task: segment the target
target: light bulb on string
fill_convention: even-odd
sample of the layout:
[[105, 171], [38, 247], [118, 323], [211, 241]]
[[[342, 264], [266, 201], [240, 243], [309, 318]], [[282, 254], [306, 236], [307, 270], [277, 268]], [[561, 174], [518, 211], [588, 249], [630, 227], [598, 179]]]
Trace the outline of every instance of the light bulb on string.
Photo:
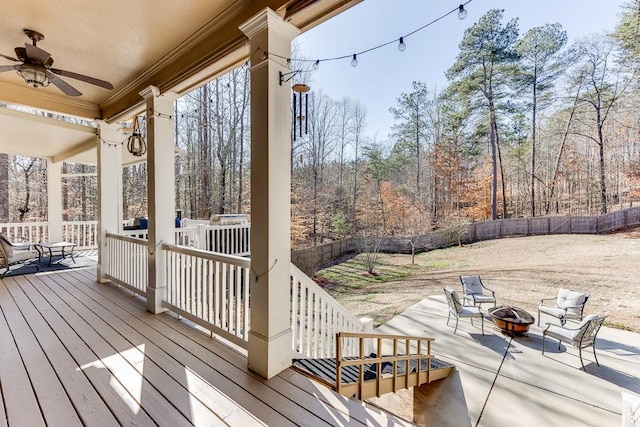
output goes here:
[[313, 65], [312, 68], [315, 71], [319, 69], [320, 60], [316, 60]]
[[400, 37], [398, 46], [398, 50], [401, 52], [405, 51], [406, 48], [406, 44], [404, 42], [403, 37]]
[[353, 57], [351, 61], [351, 65], [354, 67], [356, 67], [358, 64], [357, 56], [354, 52]]
[[465, 19], [467, 15], [467, 11], [465, 10], [464, 5], [461, 4], [459, 7], [458, 16], [459, 19], [461, 20]]

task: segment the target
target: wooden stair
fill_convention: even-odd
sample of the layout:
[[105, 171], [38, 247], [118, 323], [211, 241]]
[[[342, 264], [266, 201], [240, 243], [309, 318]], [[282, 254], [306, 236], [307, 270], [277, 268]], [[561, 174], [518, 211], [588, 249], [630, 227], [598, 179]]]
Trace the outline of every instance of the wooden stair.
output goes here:
[[[363, 400], [373, 397], [379, 397], [384, 394], [436, 381], [447, 377], [454, 369], [453, 365], [433, 357], [430, 353], [430, 343], [433, 338], [350, 333], [339, 333], [337, 337], [337, 349], [341, 349], [341, 339], [358, 339], [360, 356], [340, 356], [335, 358], [295, 359], [292, 367], [299, 372], [324, 384], [342, 395]], [[365, 340], [376, 340], [377, 345], [376, 352], [364, 356]], [[383, 341], [391, 340], [393, 352], [389, 355], [382, 353]], [[403, 352], [399, 352], [398, 343], [404, 343]], [[422, 343], [427, 341], [426, 354]]]

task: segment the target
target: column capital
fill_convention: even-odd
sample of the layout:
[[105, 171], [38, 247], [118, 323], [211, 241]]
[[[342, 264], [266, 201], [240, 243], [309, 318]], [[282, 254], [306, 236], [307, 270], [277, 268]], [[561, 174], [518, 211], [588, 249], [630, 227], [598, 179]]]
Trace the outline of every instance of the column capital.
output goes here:
[[161, 97], [168, 100], [175, 101], [179, 96], [177, 93], [169, 91], [167, 92], [161, 92], [159, 88], [155, 86], [151, 85], [139, 92], [140, 95], [146, 100], [157, 98]]
[[160, 89], [155, 86], [152, 85], [148, 87], [139, 92], [142, 97], [146, 100], [150, 99], [148, 98], [156, 97], [160, 96]]
[[267, 29], [271, 32], [287, 38], [292, 41], [302, 31], [289, 22], [285, 22], [279, 14], [269, 8], [266, 8], [238, 27], [248, 38], [251, 38], [263, 31]]

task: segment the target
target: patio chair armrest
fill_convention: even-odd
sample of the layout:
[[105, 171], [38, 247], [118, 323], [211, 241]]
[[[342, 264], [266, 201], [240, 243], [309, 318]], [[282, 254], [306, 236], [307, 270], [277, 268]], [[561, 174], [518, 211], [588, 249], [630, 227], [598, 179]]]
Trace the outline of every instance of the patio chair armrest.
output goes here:
[[555, 297], [549, 297], [551, 298], [546, 298], [540, 299], [540, 305], [543, 305], [544, 301], [549, 301], [558, 299]]
[[483, 288], [488, 291], [492, 293], [495, 297], [495, 291], [487, 287], [483, 284], [482, 283], [482, 288]]

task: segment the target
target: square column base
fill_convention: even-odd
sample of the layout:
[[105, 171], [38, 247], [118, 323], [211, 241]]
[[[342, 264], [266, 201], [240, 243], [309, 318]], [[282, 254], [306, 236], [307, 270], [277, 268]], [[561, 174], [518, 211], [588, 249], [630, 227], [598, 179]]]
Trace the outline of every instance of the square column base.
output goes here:
[[282, 332], [269, 338], [261, 335], [253, 331], [249, 331], [248, 344], [248, 368], [252, 371], [267, 379], [276, 375], [291, 366], [293, 353], [292, 348], [292, 329], [287, 329]]

